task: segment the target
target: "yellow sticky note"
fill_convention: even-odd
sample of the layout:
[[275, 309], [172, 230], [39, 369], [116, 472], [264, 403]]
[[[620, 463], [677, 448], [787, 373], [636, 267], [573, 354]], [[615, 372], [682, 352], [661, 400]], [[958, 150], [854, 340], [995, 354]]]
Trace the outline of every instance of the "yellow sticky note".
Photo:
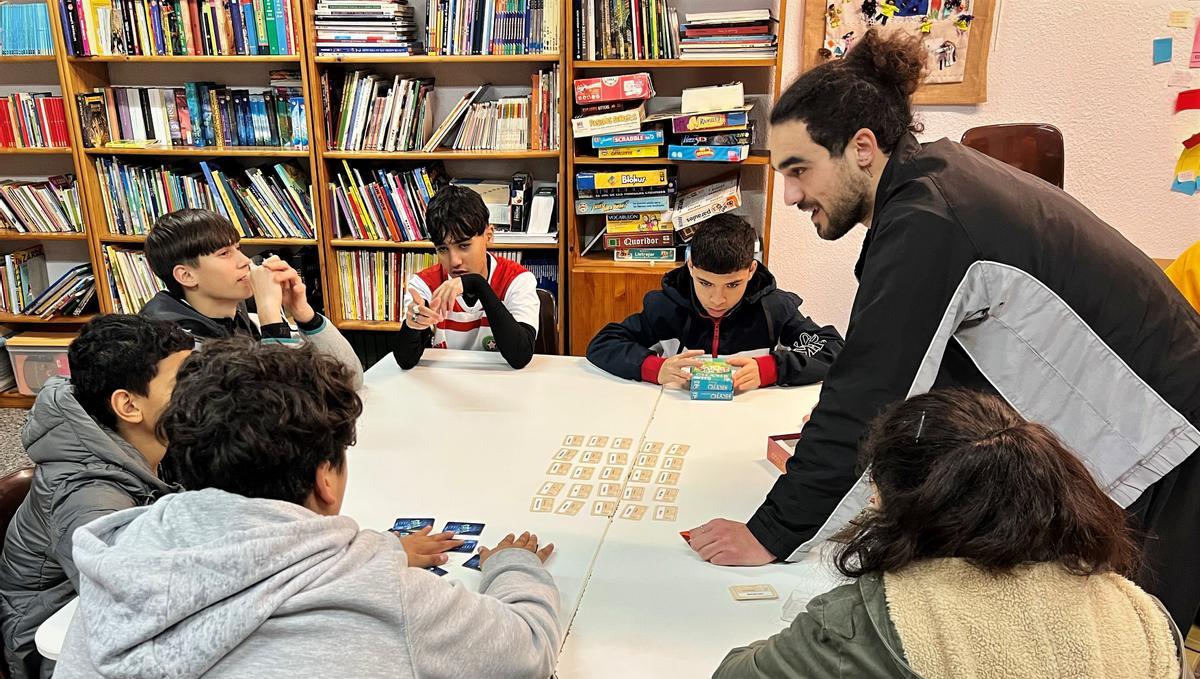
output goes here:
[[1173, 10], [1169, 12], [1168, 21], [1168, 26], [1172, 28], [1177, 28], [1188, 29], [1192, 27], [1193, 17], [1193, 11], [1189, 9], [1182, 9], [1178, 10]]

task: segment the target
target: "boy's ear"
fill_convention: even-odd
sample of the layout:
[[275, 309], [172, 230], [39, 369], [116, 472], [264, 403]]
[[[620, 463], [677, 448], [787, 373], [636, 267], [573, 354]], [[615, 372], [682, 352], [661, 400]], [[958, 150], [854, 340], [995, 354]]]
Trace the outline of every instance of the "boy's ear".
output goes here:
[[749, 268], [749, 273], [751, 277], [755, 274], [758, 264], [758, 260], [753, 260]]
[[485, 229], [484, 234], [486, 244], [490, 246], [494, 243], [494, 232], [495, 230], [493, 224], [489, 224]]
[[198, 284], [197, 278], [194, 269], [183, 264], [177, 264], [172, 270], [172, 274], [175, 280], [184, 288], [195, 288]]
[[134, 399], [132, 393], [124, 389], [120, 389], [113, 392], [110, 397], [110, 406], [118, 421], [123, 421], [130, 424], [139, 424], [145, 419], [144, 414]]
[[314, 498], [322, 506], [329, 506], [337, 503], [338, 499], [336, 491], [336, 471], [331, 464], [327, 461], [322, 463], [317, 467], [315, 480], [313, 491]]

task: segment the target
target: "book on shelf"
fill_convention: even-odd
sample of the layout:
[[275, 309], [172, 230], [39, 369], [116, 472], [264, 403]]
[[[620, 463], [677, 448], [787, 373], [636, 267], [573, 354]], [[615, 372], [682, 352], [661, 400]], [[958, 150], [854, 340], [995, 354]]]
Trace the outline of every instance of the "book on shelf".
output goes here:
[[433, 152], [440, 146], [446, 138], [459, 124], [475, 103], [491, 85], [487, 82], [478, 86], [473, 90], [464, 94], [455, 105], [447, 116], [432, 134], [422, 149], [425, 152]]
[[307, 117], [302, 89], [298, 86], [273, 86], [277, 83], [292, 82], [292, 73], [287, 71], [272, 72], [272, 87], [230, 88], [211, 82], [187, 82], [181, 87], [152, 87], [132, 86], [98, 87], [93, 92], [76, 94], [76, 104], [82, 125], [84, 147], [97, 148], [112, 145], [156, 145], [194, 147], [228, 147], [232, 146], [308, 148]]
[[4, 255], [3, 268], [0, 274], [3, 280], [0, 286], [0, 308], [10, 313], [19, 314], [37, 298], [49, 285], [47, 263], [44, 247], [40, 244], [21, 249]]
[[16, 380], [12, 368], [12, 364], [7, 351], [7, 341], [17, 333], [14, 329], [6, 325], [0, 325], [0, 391], [8, 391], [16, 388]]
[[337, 250], [336, 255], [343, 313], [346, 319], [395, 322], [402, 321], [404, 316], [403, 299], [409, 277], [427, 267], [437, 263], [436, 255], [431, 252], [405, 252], [370, 250]]
[[243, 237], [268, 238], [314, 238], [312, 198], [308, 179], [302, 170], [290, 164], [282, 163], [230, 173], [207, 161], [194, 165], [146, 165], [127, 163], [120, 158], [103, 156], [94, 159], [109, 232], [137, 236], [147, 233], [157, 218], [171, 211], [185, 208], [208, 209], [226, 216]]
[[316, 32], [315, 46], [317, 55], [360, 54], [416, 55], [425, 53], [417, 34], [418, 30], [414, 9], [404, 0], [318, 0], [314, 17]]
[[666, 0], [572, 0], [575, 54], [576, 60], [641, 59], [674, 59], [680, 57], [679, 21], [676, 9]]
[[428, 240], [428, 231], [425, 224], [425, 210], [434, 193], [449, 180], [441, 163], [405, 170], [389, 170], [381, 168], [363, 171], [343, 161], [342, 170], [338, 172], [329, 186], [334, 222], [334, 233], [340, 238], [402, 242]]
[[50, 32], [50, 21], [46, 4], [41, 2], [30, 2], [26, 3], [0, 3], [0, 55], [51, 55], [53, 51], [53, 43]]
[[531, 91], [529, 95], [506, 96], [493, 101], [479, 101], [490, 84], [481, 85], [463, 96], [426, 142], [422, 150], [430, 153], [443, 145], [455, 150], [478, 151], [553, 150], [559, 148], [560, 73], [557, 65], [539, 70], [531, 76]]
[[153, 272], [143, 251], [105, 245], [102, 249], [104, 264], [107, 270], [111, 296], [114, 301], [114, 312], [119, 313], [138, 313], [145, 304], [159, 291], [166, 288]]
[[498, 55], [553, 54], [559, 52], [560, 3], [554, 0], [508, 0], [504, 3], [490, 0], [426, 0], [426, 42], [430, 55]]
[[16, 92], [0, 98], [0, 148], [65, 148], [69, 146], [69, 134], [62, 97], [48, 93], [36, 93]]
[[21, 314], [48, 319], [54, 316], [80, 316], [94, 297], [96, 292], [95, 279], [90, 262], [72, 267], [30, 301], [20, 310]]
[[736, 59], [756, 58], [775, 59], [777, 49], [776, 20], [769, 9], [752, 9], [722, 12], [688, 13], [681, 28], [683, 36], [679, 41], [680, 59]]
[[326, 135], [330, 150], [414, 151], [421, 148], [432, 131], [434, 80], [430, 78], [407, 78], [397, 75], [390, 78], [374, 74], [367, 70], [355, 70], [344, 74], [328, 71], [322, 74], [321, 87], [324, 108], [337, 114], [325, 117]]
[[738, 176], [732, 176], [688, 189], [678, 196], [674, 219], [676, 228], [682, 228], [696, 225], [711, 217], [731, 211], [741, 206], [742, 200]]
[[7, 229], [22, 233], [83, 233], [83, 223], [80, 204], [79, 186], [74, 175], [52, 176], [43, 181], [28, 181], [0, 180], [0, 229]]
[[219, 56], [296, 55], [296, 17], [290, 0], [58, 0], [57, 7], [62, 24], [67, 54], [74, 56]]

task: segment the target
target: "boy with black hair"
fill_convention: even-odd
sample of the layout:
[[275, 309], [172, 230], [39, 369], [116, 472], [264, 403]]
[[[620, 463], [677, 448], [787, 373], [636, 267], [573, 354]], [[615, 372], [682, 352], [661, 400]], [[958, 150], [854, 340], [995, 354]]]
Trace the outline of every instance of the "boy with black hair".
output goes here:
[[477, 193], [466, 187], [450, 185], [438, 190], [429, 203], [426, 214], [426, 222], [440, 262], [410, 277], [404, 297], [406, 316], [393, 354], [401, 368], [408, 369], [416, 365], [426, 347], [491, 351], [498, 351], [513, 368], [522, 369], [532, 358], [539, 317], [539, 303], [534, 276], [518, 263], [487, 253], [494, 236], [487, 208]]
[[739, 216], [727, 212], [702, 222], [690, 243], [688, 264], [663, 275], [662, 290], [647, 293], [642, 310], [619, 323], [606, 324], [588, 345], [587, 360], [618, 377], [680, 387], [688, 383], [690, 369], [701, 364], [701, 355], [726, 356], [734, 368], [734, 389], [742, 391], [773, 385], [802, 385], [821, 381], [843, 345], [842, 336], [831, 326], [818, 326], [800, 311], [802, 300], [795, 294], [777, 289], [773, 275], [753, 257], [758, 236], [751, 225]]
[[176, 489], [163, 482], [157, 473], [166, 448], [156, 434], [157, 422], [170, 397], [179, 366], [191, 352], [195, 341], [173, 323], [152, 321], [133, 315], [105, 315], [88, 322], [67, 350], [71, 378], [53, 378], [41, 390], [22, 431], [22, 442], [36, 465], [31, 489], [10, 523], [0, 562], [0, 626], [5, 644], [5, 657], [13, 678], [49, 676], [54, 664], [42, 660], [33, 642], [37, 627], [77, 594], [79, 576], [71, 553], [74, 529], [102, 516], [150, 502]]
[[400, 541], [392, 534], [360, 529], [353, 519], [339, 515], [349, 471], [347, 454], [363, 407], [344, 365], [307, 347], [292, 350], [238, 339], [207, 344], [180, 369], [177, 390], [159, 425], [170, 442], [168, 461], [173, 475], [192, 491], [172, 495], [151, 506], [103, 518], [78, 531], [75, 552], [83, 585], [79, 607], [65, 640], [55, 677], [129, 676], [282, 677], [286, 676], [543, 678], [551, 676], [562, 638], [558, 615], [558, 591], [544, 565], [554, 545], [539, 548], [537, 535], [507, 536], [494, 550], [482, 549], [482, 582], [478, 593], [420, 568], [411, 568]]
[[[312, 308], [306, 297], [306, 287], [299, 274], [286, 262], [273, 255], [257, 266], [239, 250], [240, 236], [231, 222], [221, 215], [207, 210], [185, 209], [165, 214], [157, 220], [146, 238], [145, 253], [153, 271], [166, 287], [147, 302], [140, 313], [147, 318], [173, 321], [193, 335], [198, 343], [206, 340], [245, 335], [265, 343], [296, 344], [307, 341], [342, 361], [353, 371], [357, 387], [362, 385], [362, 366], [349, 343], [327, 319]], [[254, 296], [257, 312], [257, 323], [246, 311], [244, 300]], [[295, 338], [280, 309], [285, 309], [296, 322], [300, 336]]]

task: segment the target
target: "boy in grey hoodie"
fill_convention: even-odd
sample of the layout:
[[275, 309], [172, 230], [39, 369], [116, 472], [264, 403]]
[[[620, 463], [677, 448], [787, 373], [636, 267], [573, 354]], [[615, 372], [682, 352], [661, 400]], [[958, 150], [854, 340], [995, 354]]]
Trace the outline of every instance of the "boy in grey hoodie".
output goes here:
[[539, 548], [536, 535], [509, 536], [493, 550], [484, 549], [480, 593], [410, 565], [395, 535], [360, 529], [351, 518], [338, 516], [348, 473], [347, 447], [353, 443], [361, 405], [345, 365], [306, 346], [296, 350], [229, 339], [208, 344], [181, 368], [175, 394], [161, 421], [173, 476], [193, 491], [170, 496], [150, 507], [127, 510], [94, 522], [75, 534], [75, 557], [80, 573], [80, 605], [67, 635], [55, 677], [287, 677], [304, 676], [434, 678], [446, 677], [545, 678], [553, 671], [562, 636], [558, 621], [559, 592], [542, 564], [554, 547]]
[[107, 315], [88, 322], [67, 350], [71, 379], [54, 378], [40, 392], [22, 432], [22, 442], [36, 465], [32, 486], [9, 526], [0, 563], [0, 630], [3, 634], [5, 659], [14, 678], [49, 676], [54, 664], [42, 660], [34, 645], [36, 628], [76, 595], [79, 575], [72, 559], [72, 536], [76, 528], [104, 515], [151, 502], [174, 489], [157, 476], [166, 447], [156, 435], [157, 419], [168, 402], [178, 368], [194, 346], [188, 334], [173, 324], [127, 315]]

